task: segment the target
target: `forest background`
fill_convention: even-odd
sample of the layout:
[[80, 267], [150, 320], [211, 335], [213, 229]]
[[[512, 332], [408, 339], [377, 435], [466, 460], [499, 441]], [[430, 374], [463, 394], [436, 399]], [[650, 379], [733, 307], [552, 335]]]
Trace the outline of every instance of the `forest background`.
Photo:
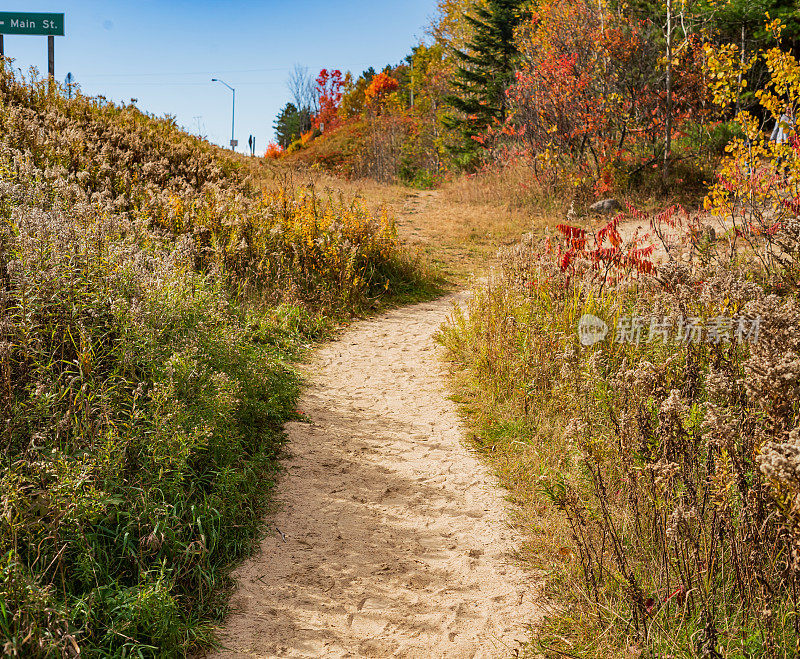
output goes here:
[[[753, 111], [765, 129], [774, 118], [760, 106], [755, 93], [769, 81], [767, 66], [756, 54], [773, 44], [767, 21], [778, 18], [784, 25], [779, 48], [797, 56], [800, 26], [794, 1], [778, 0], [720, 2], [547, 0], [441, 0], [427, 40], [416, 45], [401, 63], [355, 74], [332, 68], [315, 75], [297, 64], [287, 82], [292, 97], [275, 121], [276, 140], [268, 147], [266, 156], [310, 164], [346, 177], [365, 176], [427, 189], [464, 173], [492, 178], [494, 184], [480, 191], [525, 208], [549, 199], [586, 201], [614, 194], [677, 191], [697, 199], [705, 189], [732, 138], [741, 135], [734, 118], [740, 110]], [[721, 80], [719, 66], [733, 74], [737, 88], [732, 102], [721, 106], [713, 101]]]

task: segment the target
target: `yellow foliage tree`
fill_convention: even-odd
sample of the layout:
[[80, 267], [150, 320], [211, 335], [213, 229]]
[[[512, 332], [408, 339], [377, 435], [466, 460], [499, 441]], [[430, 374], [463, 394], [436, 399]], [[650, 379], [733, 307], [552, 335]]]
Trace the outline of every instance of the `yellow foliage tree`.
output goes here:
[[[770, 269], [797, 268], [800, 261], [800, 187], [800, 146], [794, 126], [794, 114], [800, 103], [800, 61], [779, 47], [783, 26], [779, 20], [771, 20], [767, 25], [775, 40], [775, 45], [741, 62], [735, 45], [706, 46], [708, 72], [715, 102], [722, 107], [733, 105], [744, 82], [743, 73], [753, 65], [757, 58], [762, 58], [771, 77], [765, 87], [756, 91], [755, 95], [765, 112], [766, 120], [746, 111], [739, 111], [734, 119], [742, 134], [726, 147], [728, 153], [704, 202], [705, 209], [725, 221], [730, 230], [732, 251], [736, 250], [737, 242], [744, 241], [761, 255], [763, 263]], [[765, 131], [767, 120], [784, 129], [785, 139], [770, 139]]]

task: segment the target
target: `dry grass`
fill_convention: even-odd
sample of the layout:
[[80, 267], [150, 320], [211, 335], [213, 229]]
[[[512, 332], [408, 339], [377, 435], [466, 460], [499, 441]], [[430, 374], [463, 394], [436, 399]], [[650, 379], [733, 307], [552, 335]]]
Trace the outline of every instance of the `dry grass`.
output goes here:
[[345, 200], [361, 197], [370, 213], [385, 207], [395, 220], [400, 238], [413, 250], [418, 251], [453, 285], [463, 284], [472, 277], [485, 275], [501, 246], [513, 244], [525, 233], [559, 223], [558, 215], [533, 214], [513, 206], [500, 198], [463, 200], [453, 190], [462, 183], [451, 184], [440, 190], [417, 190], [400, 185], [380, 183], [369, 179], [344, 180], [313, 168], [290, 168], [280, 163], [259, 160], [250, 164], [252, 174], [265, 188], [282, 187], [288, 184], [298, 188], [312, 187], [323, 194], [341, 195]]
[[[537, 170], [522, 159], [510, 164], [488, 167], [475, 174], [452, 179], [441, 190], [442, 201], [456, 208], [484, 209], [513, 218], [524, 218], [530, 228], [553, 228], [569, 215], [571, 223], [586, 229], [598, 228], [609, 219], [591, 212], [589, 208], [598, 198], [594, 192], [569, 180], [569, 173], [555, 174]], [[666, 206], [677, 202], [687, 209], [696, 209], [702, 201], [702, 192], [688, 187], [666, 191], [644, 188], [605, 193], [602, 197], [614, 197], [621, 203], [628, 203], [645, 213], [656, 214]]]
[[[797, 270], [789, 265], [771, 270], [744, 252], [729, 262], [722, 253], [662, 268], [657, 276], [598, 286], [589, 266], [564, 275], [552, 250], [532, 239], [506, 252], [499, 270], [442, 332], [441, 339], [454, 362], [461, 401], [475, 431], [475, 443], [490, 459], [522, 511], [517, 522], [528, 536], [530, 564], [548, 571], [554, 597], [566, 605], [539, 630], [534, 644], [548, 656], [723, 657], [794, 657], [798, 646], [797, 603], [797, 494], [798, 430], [796, 401], [797, 373], [797, 301], [787, 288]], [[583, 313], [593, 313], [610, 321], [630, 314], [650, 318], [698, 317], [709, 324], [721, 314], [761, 319], [762, 340], [751, 345], [743, 342], [617, 344], [609, 339], [591, 350], [578, 345], [576, 326]], [[794, 219], [780, 237], [797, 245], [798, 227]]]
[[576, 198], [580, 205], [587, 199], [568, 182], [552, 179], [543, 180], [540, 172], [536, 172], [532, 166], [523, 162], [488, 167], [474, 174], [458, 177], [448, 182], [443, 191], [445, 196], [449, 201], [463, 205], [503, 206], [511, 212], [536, 215], [543, 218], [562, 215], [567, 211], [572, 200]]

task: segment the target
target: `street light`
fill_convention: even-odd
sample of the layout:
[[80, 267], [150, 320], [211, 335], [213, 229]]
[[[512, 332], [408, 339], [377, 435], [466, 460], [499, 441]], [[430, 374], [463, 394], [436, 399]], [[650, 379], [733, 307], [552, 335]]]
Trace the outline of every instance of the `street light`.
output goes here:
[[212, 82], [218, 82], [222, 84], [232, 91], [233, 102], [232, 107], [232, 121], [231, 136], [230, 145], [232, 150], [237, 146], [238, 142], [234, 138], [234, 131], [235, 109], [235, 89], [222, 80], [217, 78], [212, 78]]

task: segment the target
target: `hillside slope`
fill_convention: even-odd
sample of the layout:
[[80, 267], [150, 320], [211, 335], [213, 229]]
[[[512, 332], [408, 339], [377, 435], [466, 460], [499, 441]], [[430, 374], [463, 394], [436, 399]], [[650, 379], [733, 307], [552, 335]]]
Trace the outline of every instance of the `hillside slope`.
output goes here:
[[283, 188], [262, 193], [235, 159], [177, 129], [173, 121], [82, 96], [69, 100], [43, 82], [19, 80], [6, 67], [0, 76], [0, 401], [3, 414], [0, 539], [0, 648], [9, 656], [122, 655], [157, 656], [185, 654], [213, 643], [210, 623], [223, 612], [229, 567], [251, 547], [281, 450], [283, 421], [294, 418], [298, 381], [288, 361], [336, 319], [372, 308], [382, 298], [413, 289], [423, 281], [413, 263], [402, 256], [393, 223], [356, 203]]

